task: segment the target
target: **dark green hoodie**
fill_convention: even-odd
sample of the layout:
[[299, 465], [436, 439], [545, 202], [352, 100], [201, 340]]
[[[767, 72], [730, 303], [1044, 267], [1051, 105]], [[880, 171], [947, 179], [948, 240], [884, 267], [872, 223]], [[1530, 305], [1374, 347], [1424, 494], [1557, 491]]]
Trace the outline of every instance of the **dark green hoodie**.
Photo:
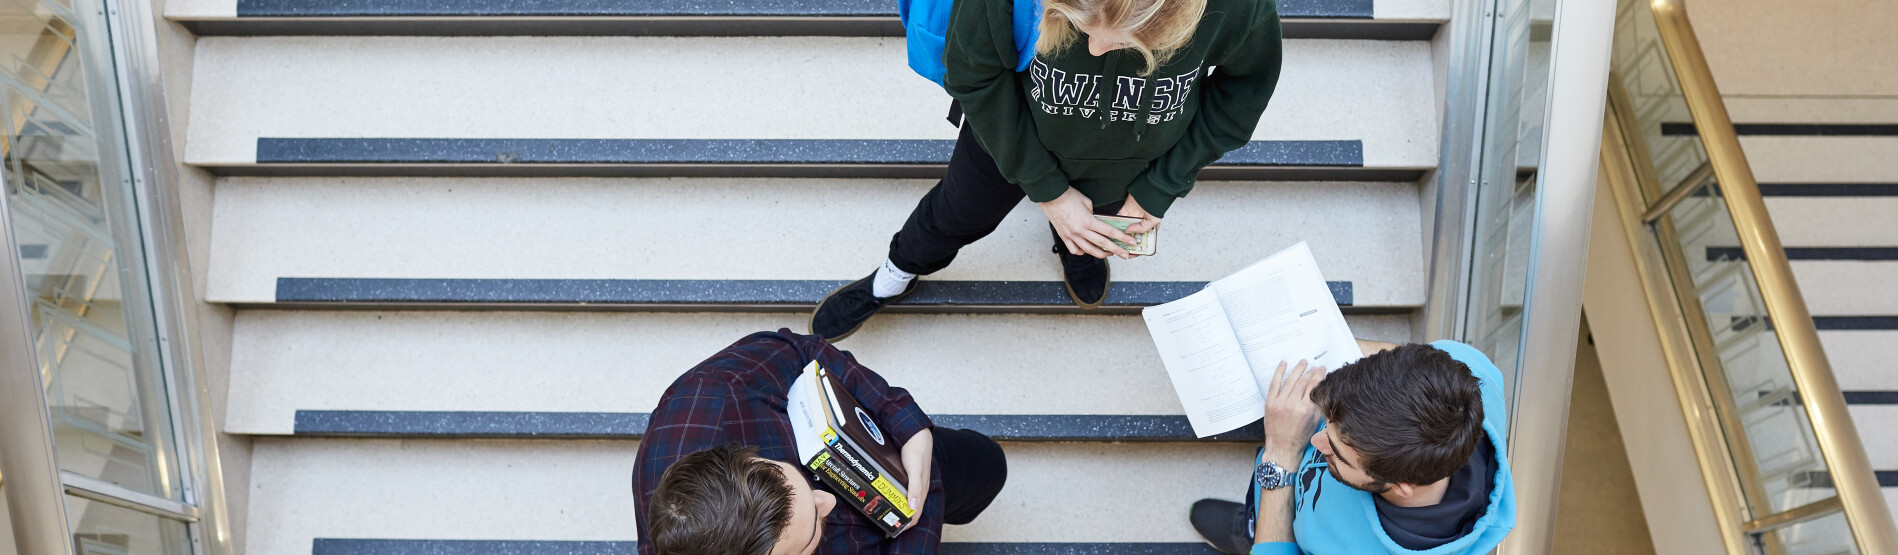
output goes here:
[[1096, 205], [1118, 202], [1130, 194], [1152, 215], [1162, 217], [1174, 200], [1189, 193], [1200, 169], [1249, 141], [1275, 89], [1282, 62], [1280, 22], [1274, 0], [1208, 0], [1205, 13], [1192, 40], [1150, 75], [1139, 75], [1145, 64], [1137, 52], [1124, 48], [1096, 58], [1089, 53], [1083, 37], [1060, 54], [1039, 54], [1025, 72], [1012, 71], [1016, 58], [1012, 32], [1012, 0], [956, 0], [946, 37], [944, 86], [959, 101], [978, 141], [995, 160], [1002, 174], [1037, 203], [1056, 199], [1071, 185], [1089, 196]]

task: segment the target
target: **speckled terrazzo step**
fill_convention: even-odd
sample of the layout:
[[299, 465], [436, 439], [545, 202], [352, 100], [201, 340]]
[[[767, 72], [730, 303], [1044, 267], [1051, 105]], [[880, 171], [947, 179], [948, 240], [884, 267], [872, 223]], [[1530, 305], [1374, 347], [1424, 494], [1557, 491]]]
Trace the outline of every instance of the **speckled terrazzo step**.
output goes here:
[[[825, 37], [208, 37], [198, 40], [185, 162], [219, 172], [429, 173], [570, 175], [725, 171], [770, 175], [791, 171], [938, 172], [958, 131], [944, 119], [951, 101], [940, 87], [908, 70], [904, 42], [897, 38]], [[1288, 40], [1279, 88], [1251, 139], [1260, 143], [1234, 153], [1229, 161], [1253, 170], [1334, 172], [1341, 179], [1412, 179], [1437, 163], [1438, 122], [1431, 44], [1424, 41]]]
[[[254, 441], [247, 553], [266, 555], [310, 554], [318, 538], [389, 538], [636, 542], [632, 496], [626, 492], [639, 442], [628, 440], [418, 440], [258, 437]], [[1232, 499], [1243, 494], [1256, 446], [1242, 443], [1009, 443], [1003, 444], [1009, 458], [1009, 482], [999, 498], [971, 525], [945, 527], [944, 542], [1102, 544], [1149, 542], [1192, 545], [1200, 541], [1185, 517], [1191, 502], [1208, 496]]]
[[[636, 555], [638, 542], [458, 540], [401, 540], [317, 538], [310, 555], [572, 555], [581, 553], [600, 555]], [[944, 543], [939, 551], [944, 555], [1210, 555], [1218, 553], [1202, 543], [1084, 543], [1021, 542], [1017, 543]]]
[[[231, 391], [222, 428], [230, 433], [261, 435], [316, 433], [312, 414], [327, 410], [375, 415], [422, 412], [457, 413], [446, 421], [471, 435], [519, 435], [577, 429], [592, 435], [622, 437], [644, 428], [631, 414], [649, 413], [678, 375], [741, 337], [762, 330], [805, 330], [805, 313], [708, 313], [238, 310], [233, 331]], [[1179, 416], [1184, 413], [1140, 317], [1129, 315], [973, 314], [882, 314], [838, 346], [896, 386], [906, 388], [928, 413], [947, 415], [1017, 415], [1022, 423], [1044, 415], [1085, 415], [1102, 424]], [[1354, 336], [1401, 343], [1413, 340], [1408, 315], [1347, 315]], [[600, 417], [561, 416], [537, 425], [533, 415], [592, 412]], [[333, 432], [366, 433], [375, 431], [358, 422]], [[527, 414], [497, 419], [469, 413]], [[1057, 430], [1040, 436], [1081, 435]]]
[[[168, 5], [167, 16], [200, 35], [245, 34], [396, 35], [901, 35], [895, 2], [887, 0], [744, 0], [726, 1], [678, 0], [635, 2], [529, 0], [492, 0], [447, 2], [439, 0], [387, 0], [360, 3], [329, 0], [188, 0]], [[1406, 0], [1287, 0], [1279, 2], [1287, 36], [1322, 38], [1369, 38], [1393, 40], [1429, 40], [1448, 15], [1441, 2]]]
[[[867, 276], [887, 255], [889, 240], [934, 182], [925, 180], [778, 179], [223, 178], [217, 184], [207, 297], [218, 303], [269, 305], [279, 302], [282, 278], [389, 278], [422, 280], [407, 285], [448, 285], [450, 280], [486, 279], [487, 293], [468, 293], [460, 306], [502, 303], [501, 288], [541, 283], [524, 280], [573, 280], [544, 293], [557, 300], [634, 302], [687, 301], [660, 286], [704, 279], [710, 287], [736, 286], [722, 300], [808, 307], [839, 283]], [[1410, 183], [1203, 182], [1168, 212], [1156, 257], [1112, 261], [1116, 297], [1133, 306], [1185, 290], [1132, 285], [1141, 282], [1202, 282], [1217, 279], [1299, 241], [1308, 241], [1327, 280], [1351, 283], [1349, 301], [1356, 310], [1409, 310], [1423, 303], [1425, 283], [1417, 185]], [[1044, 214], [1030, 203], [1021, 203], [991, 235], [964, 249], [949, 268], [924, 279], [937, 282], [1000, 280], [1031, 283], [1008, 286], [982, 283], [983, 291], [1012, 293], [973, 305], [1015, 301], [1048, 309], [1070, 304], [1058, 283], [1060, 269]], [[587, 284], [645, 288], [650, 296], [585, 297]], [[797, 294], [767, 298], [750, 280], [794, 280]], [[683, 308], [715, 308], [708, 299], [673, 304]]]

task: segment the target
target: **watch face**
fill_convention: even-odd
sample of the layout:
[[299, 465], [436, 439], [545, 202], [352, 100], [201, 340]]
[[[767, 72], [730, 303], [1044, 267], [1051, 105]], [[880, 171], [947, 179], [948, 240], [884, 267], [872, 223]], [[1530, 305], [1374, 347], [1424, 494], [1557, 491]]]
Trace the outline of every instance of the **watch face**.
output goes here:
[[1283, 486], [1287, 483], [1287, 472], [1281, 467], [1272, 462], [1267, 462], [1258, 466], [1255, 472], [1255, 482], [1264, 489], [1276, 489]]

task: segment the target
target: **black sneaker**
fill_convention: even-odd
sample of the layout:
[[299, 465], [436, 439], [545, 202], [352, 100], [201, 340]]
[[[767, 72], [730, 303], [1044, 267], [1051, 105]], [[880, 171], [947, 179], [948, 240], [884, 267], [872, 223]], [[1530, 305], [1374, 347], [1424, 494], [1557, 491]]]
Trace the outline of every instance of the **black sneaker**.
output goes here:
[[1244, 555], [1250, 552], [1252, 542], [1245, 529], [1247, 522], [1243, 504], [1215, 499], [1201, 499], [1192, 505], [1189, 514], [1189, 519], [1193, 527], [1211, 547], [1222, 553], [1237, 555]]
[[1060, 259], [1063, 269], [1063, 282], [1072, 300], [1082, 309], [1092, 309], [1100, 307], [1106, 299], [1111, 284], [1108, 260], [1084, 254], [1076, 256], [1068, 253], [1064, 247], [1056, 246], [1054, 251]]
[[896, 296], [885, 298], [876, 297], [873, 293], [874, 271], [870, 276], [843, 286], [829, 294], [821, 300], [813, 312], [809, 327], [810, 333], [834, 342], [842, 341], [856, 331], [859, 327], [879, 310], [906, 297], [915, 291], [920, 279], [912, 279], [906, 289]]

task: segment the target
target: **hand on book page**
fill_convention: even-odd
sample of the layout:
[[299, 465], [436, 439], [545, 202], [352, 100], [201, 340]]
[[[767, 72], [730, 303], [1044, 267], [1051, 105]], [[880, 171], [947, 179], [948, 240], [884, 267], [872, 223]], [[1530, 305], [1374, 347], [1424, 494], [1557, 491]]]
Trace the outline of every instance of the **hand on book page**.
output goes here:
[[1288, 460], [1300, 452], [1316, 430], [1320, 413], [1310, 398], [1311, 392], [1327, 375], [1326, 367], [1310, 365], [1308, 361], [1301, 360], [1293, 368], [1286, 362], [1280, 362], [1270, 377], [1271, 391], [1267, 394], [1264, 409], [1264, 441], [1268, 456]]

